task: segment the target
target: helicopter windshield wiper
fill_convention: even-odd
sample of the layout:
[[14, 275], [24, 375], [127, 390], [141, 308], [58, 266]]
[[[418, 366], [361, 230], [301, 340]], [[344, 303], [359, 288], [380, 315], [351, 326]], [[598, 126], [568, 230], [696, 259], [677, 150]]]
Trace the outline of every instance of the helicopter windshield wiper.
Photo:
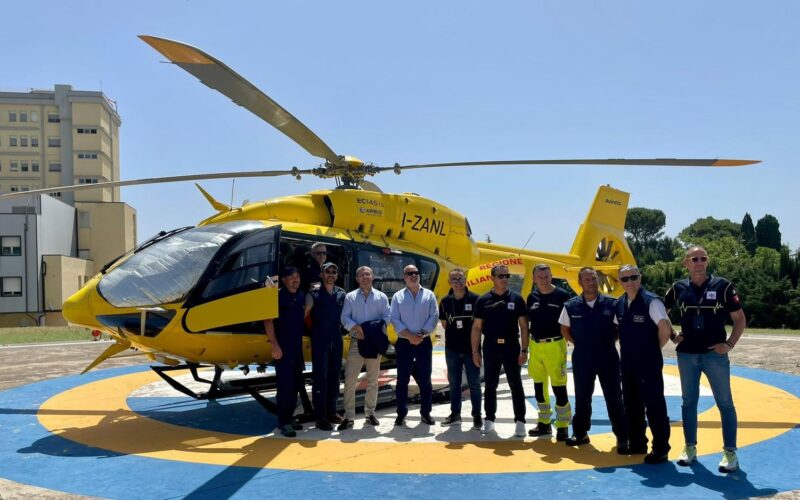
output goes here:
[[157, 234], [144, 242], [134, 249], [134, 254], [139, 252], [152, 245], [157, 242], [179, 233], [193, 228], [195, 226], [186, 226], [178, 228], [168, 231], [161, 231]]

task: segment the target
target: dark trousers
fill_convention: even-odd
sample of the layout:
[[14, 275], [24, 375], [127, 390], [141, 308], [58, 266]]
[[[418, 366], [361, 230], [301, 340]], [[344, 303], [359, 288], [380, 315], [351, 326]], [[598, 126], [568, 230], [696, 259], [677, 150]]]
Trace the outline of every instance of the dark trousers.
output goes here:
[[429, 415], [432, 408], [432, 384], [431, 380], [432, 368], [432, 343], [430, 337], [426, 337], [420, 344], [414, 346], [406, 339], [398, 338], [395, 347], [397, 366], [397, 379], [396, 386], [397, 410], [398, 416], [405, 416], [408, 412], [407, 404], [408, 394], [408, 386], [412, 373], [420, 391], [421, 405], [420, 411], [422, 415]]
[[462, 372], [466, 372], [467, 383], [469, 387], [472, 411], [472, 417], [481, 417], [481, 399], [480, 368], [475, 365], [470, 353], [463, 353], [453, 349], [445, 348], [445, 355], [448, 373], [448, 380], [450, 388], [450, 393], [451, 413], [461, 415], [462, 400]]
[[341, 337], [331, 340], [312, 338], [313, 389], [313, 405], [316, 420], [326, 419], [336, 415], [337, 401], [339, 396], [343, 349], [342, 339]]
[[484, 396], [484, 406], [487, 420], [495, 421], [497, 406], [497, 390], [501, 369], [505, 371], [512, 398], [515, 422], [525, 422], [526, 402], [521, 377], [521, 367], [519, 363], [520, 348], [518, 343], [514, 342], [494, 346], [487, 341], [484, 346], [483, 355], [485, 385]]
[[577, 436], [587, 435], [591, 427], [592, 403], [592, 396], [595, 384], [595, 378], [599, 378], [613, 432], [616, 436], [618, 441], [627, 442], [628, 438], [624, 410], [621, 393], [620, 366], [616, 353], [609, 355], [597, 352], [588, 352], [589, 359], [577, 358], [573, 352], [573, 363], [572, 361], [575, 390], [575, 410], [572, 423], [573, 427], [573, 433]]
[[280, 360], [275, 360], [277, 387], [278, 427], [282, 427], [291, 423], [297, 404], [298, 392], [302, 387], [302, 373], [304, 365], [301, 353], [290, 353], [284, 352]]
[[645, 415], [653, 437], [653, 451], [667, 453], [670, 449], [669, 441], [670, 435], [670, 428], [664, 392], [663, 376], [658, 364], [654, 362], [654, 366], [646, 368], [622, 366], [622, 381], [623, 397], [628, 426], [629, 441], [632, 447], [643, 447], [647, 444]]

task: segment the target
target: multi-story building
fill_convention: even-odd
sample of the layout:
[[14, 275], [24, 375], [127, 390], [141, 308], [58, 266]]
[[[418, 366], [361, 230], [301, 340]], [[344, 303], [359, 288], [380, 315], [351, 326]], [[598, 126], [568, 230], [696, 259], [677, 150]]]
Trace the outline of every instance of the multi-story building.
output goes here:
[[[0, 326], [65, 323], [60, 313], [62, 301], [80, 288], [88, 277], [99, 271], [105, 263], [133, 248], [136, 243], [136, 214], [133, 208], [120, 201], [119, 187], [74, 192], [55, 193], [50, 197], [15, 198], [0, 203]], [[100, 92], [72, 90], [69, 85], [56, 85], [53, 91], [35, 90], [28, 92], [0, 92], [0, 193], [26, 191], [41, 188], [119, 180], [119, 129], [121, 121], [113, 103]]]

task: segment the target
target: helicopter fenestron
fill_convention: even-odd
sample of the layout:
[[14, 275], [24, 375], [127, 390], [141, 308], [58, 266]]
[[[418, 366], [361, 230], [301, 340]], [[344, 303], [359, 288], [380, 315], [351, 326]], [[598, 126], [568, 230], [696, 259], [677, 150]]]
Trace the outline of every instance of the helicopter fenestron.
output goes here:
[[[160, 233], [109, 264], [63, 304], [63, 314], [71, 323], [107, 332], [115, 342], [84, 370], [131, 349], [162, 365], [153, 368], [175, 388], [196, 398], [217, 397], [241, 391], [224, 389], [219, 381], [223, 369], [256, 365], [262, 368], [271, 360], [271, 348], [264, 335], [263, 320], [277, 317], [277, 274], [282, 266], [306, 267], [308, 250], [314, 242], [325, 242], [329, 259], [340, 266], [340, 286], [355, 289], [355, 269], [366, 264], [374, 270], [374, 286], [390, 296], [403, 287], [402, 269], [413, 263], [421, 270], [422, 283], [441, 297], [448, 291], [447, 272], [456, 267], [468, 269], [468, 287], [480, 293], [490, 290], [489, 269], [497, 262], [507, 264], [513, 276], [512, 287], [525, 294], [532, 288], [531, 269], [537, 263], [549, 263], [555, 278], [565, 279], [574, 290], [578, 290], [577, 271], [585, 265], [598, 269], [603, 292], [618, 296], [622, 291], [613, 274], [621, 265], [635, 262], [623, 234], [629, 194], [606, 186], [601, 186], [568, 254], [547, 253], [475, 241], [465, 216], [437, 202], [412, 193], [385, 194], [365, 178], [376, 174], [426, 168], [508, 165], [607, 165], [727, 167], [757, 163], [749, 160], [695, 159], [600, 159], [483, 161], [379, 166], [336, 153], [301, 122], [256, 87], [215, 58], [194, 47], [164, 38], [140, 37], [176, 65], [278, 129], [311, 154], [325, 161], [316, 168], [201, 174], [67, 186], [0, 195], [4, 197], [202, 179], [312, 175], [336, 180], [337, 188], [255, 202], [237, 208], [219, 202], [198, 186], [216, 212], [195, 226]], [[199, 381], [198, 366], [215, 366], [215, 377], [207, 394], [191, 391], [164, 372], [188, 368]], [[244, 388], [270, 409], [271, 405], [258, 395], [255, 383]]]

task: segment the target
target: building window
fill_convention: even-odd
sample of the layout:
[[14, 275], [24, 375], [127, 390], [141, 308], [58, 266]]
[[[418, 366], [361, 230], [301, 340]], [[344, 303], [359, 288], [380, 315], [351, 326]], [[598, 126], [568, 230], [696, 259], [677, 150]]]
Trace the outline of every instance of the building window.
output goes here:
[[28, 172], [29, 170], [29, 165], [27, 161], [21, 161], [20, 164], [20, 171], [23, 172]]
[[30, 121], [33, 122], [38, 122], [38, 112], [34, 111], [33, 110], [30, 114]]
[[20, 122], [27, 122], [28, 120], [28, 113], [25, 111], [21, 111], [19, 114], [19, 118]]
[[48, 167], [49, 172], [61, 172], [61, 163], [49, 163], [49, 169]]
[[22, 192], [26, 192], [30, 190], [29, 186], [27, 185], [23, 185], [20, 187], [20, 191]]
[[78, 228], [91, 228], [91, 216], [90, 212], [78, 211]]
[[17, 136], [9, 136], [9, 146], [12, 147], [17, 147], [18, 143], [18, 141]]
[[38, 162], [32, 162], [31, 165], [31, 171], [34, 172], [39, 172], [40, 170], [40, 166]]
[[18, 192], [19, 190], [18, 186], [16, 185], [11, 185], [10, 188], [10, 192]]
[[16, 111], [9, 111], [9, 122], [16, 122], [17, 120], [17, 115]]
[[60, 123], [60, 117], [58, 113], [48, 113], [48, 123]]
[[20, 147], [28, 147], [28, 137], [26, 136], [20, 136], [19, 140], [20, 142]]
[[2, 236], [0, 239], [0, 255], [5, 256], [21, 256], [21, 236]]
[[5, 297], [22, 297], [22, 277], [2, 277], [0, 280], [0, 296]]
[[10, 171], [14, 172], [18, 171], [18, 161], [14, 160], [13, 160], [11, 161], [10, 162]]
[[97, 129], [95, 128], [78, 128], [77, 131], [78, 134], [97, 134]]
[[38, 137], [34, 136], [31, 136], [30, 139], [30, 143], [31, 147], [37, 147], [39, 146]]
[[81, 159], [97, 159], [98, 157], [97, 153], [78, 153], [78, 158]]
[[62, 193], [60, 192], [55, 192], [51, 193], [47, 193], [52, 197], [56, 198], [60, 198], [62, 197]]
[[49, 136], [51, 137], [48, 137], [48, 147], [50, 147], [57, 148], [61, 146], [61, 142], [60, 137], [53, 136]]
[[96, 184], [99, 182], [98, 178], [94, 177], [80, 177], [82, 178], [78, 178], [78, 184]]

